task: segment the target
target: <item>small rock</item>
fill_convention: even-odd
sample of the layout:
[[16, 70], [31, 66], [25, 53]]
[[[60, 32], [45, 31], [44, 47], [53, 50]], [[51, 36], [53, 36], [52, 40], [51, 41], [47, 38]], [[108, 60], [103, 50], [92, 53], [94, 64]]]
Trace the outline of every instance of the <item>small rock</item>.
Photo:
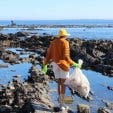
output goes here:
[[111, 86], [106, 87], [108, 88], [108, 89], [113, 91], [113, 87]]
[[99, 108], [98, 111], [98, 113], [111, 113], [110, 110], [109, 110], [105, 108]]
[[88, 105], [80, 104], [78, 105], [77, 106], [77, 113], [90, 113], [90, 107]]

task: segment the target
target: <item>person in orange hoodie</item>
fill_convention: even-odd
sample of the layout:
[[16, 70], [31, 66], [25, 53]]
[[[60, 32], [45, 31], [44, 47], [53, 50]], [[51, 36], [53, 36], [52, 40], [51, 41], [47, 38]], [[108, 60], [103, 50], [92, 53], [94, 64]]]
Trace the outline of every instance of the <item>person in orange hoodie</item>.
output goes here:
[[68, 35], [69, 37], [70, 33], [69, 35], [66, 30], [63, 28], [61, 29], [60, 29], [59, 33], [58, 38], [54, 39], [51, 43], [47, 51], [47, 53], [43, 63], [43, 69], [42, 69], [45, 74], [46, 74], [47, 70], [47, 64], [50, 63], [52, 64], [53, 70], [55, 77], [56, 80], [57, 78], [58, 82], [58, 87], [59, 101], [62, 102], [63, 102], [63, 100], [65, 96], [65, 87], [64, 83], [67, 77], [68, 79], [69, 75], [69, 72], [70, 66], [78, 67], [80, 68], [81, 66], [77, 63], [74, 62], [70, 57], [70, 50], [69, 43], [66, 39]]

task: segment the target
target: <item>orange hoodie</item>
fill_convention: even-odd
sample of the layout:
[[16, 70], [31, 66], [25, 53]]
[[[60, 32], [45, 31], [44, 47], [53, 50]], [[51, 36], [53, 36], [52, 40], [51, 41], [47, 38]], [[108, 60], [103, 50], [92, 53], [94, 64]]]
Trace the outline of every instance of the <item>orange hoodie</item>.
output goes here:
[[73, 65], [74, 63], [74, 62], [70, 57], [70, 53], [69, 42], [64, 38], [56, 38], [56, 39], [52, 41], [49, 48], [48, 49], [44, 62], [44, 64], [48, 64], [50, 60], [51, 61], [52, 61], [58, 64], [60, 68], [64, 70], [65, 71], [69, 71], [70, 65]]

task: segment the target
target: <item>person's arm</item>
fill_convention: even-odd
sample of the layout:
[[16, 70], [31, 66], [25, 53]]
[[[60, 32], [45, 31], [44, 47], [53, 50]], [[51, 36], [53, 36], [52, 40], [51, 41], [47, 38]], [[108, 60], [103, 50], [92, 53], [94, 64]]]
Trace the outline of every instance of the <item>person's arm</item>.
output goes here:
[[42, 70], [44, 73], [45, 74], [46, 74], [48, 69], [47, 66], [48, 62], [49, 63], [51, 56], [51, 44], [47, 51], [46, 57], [44, 59], [43, 63]]
[[46, 58], [45, 56], [43, 64], [46, 65], [49, 63], [51, 56], [51, 44], [47, 51]]
[[72, 66], [76, 67], [81, 68], [81, 65], [73, 61], [70, 57], [70, 51], [69, 42], [67, 41], [65, 41], [64, 46], [64, 57], [67, 62]]

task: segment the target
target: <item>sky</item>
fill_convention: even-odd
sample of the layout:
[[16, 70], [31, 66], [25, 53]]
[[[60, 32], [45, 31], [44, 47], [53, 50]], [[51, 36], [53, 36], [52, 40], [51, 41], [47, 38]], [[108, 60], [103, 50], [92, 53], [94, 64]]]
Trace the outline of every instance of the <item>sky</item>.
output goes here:
[[0, 20], [37, 20], [54, 20], [79, 19], [113, 19], [113, 0], [0, 0]]

